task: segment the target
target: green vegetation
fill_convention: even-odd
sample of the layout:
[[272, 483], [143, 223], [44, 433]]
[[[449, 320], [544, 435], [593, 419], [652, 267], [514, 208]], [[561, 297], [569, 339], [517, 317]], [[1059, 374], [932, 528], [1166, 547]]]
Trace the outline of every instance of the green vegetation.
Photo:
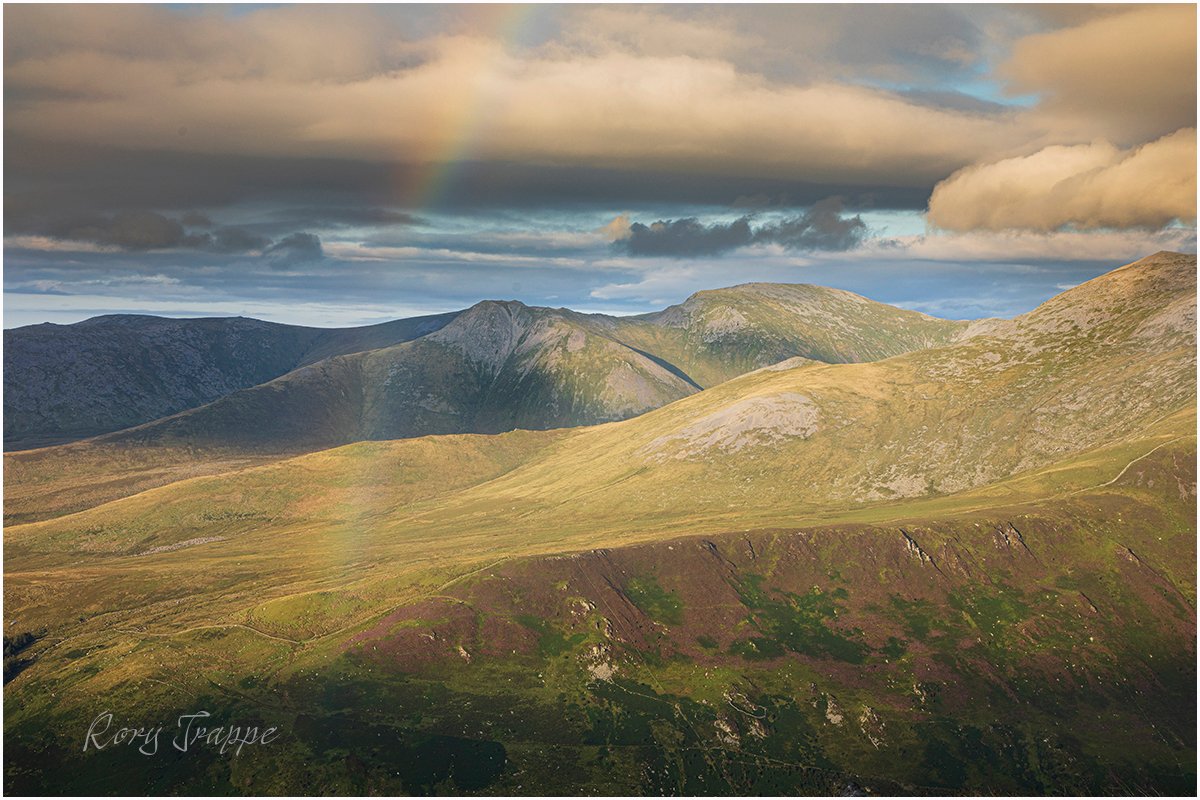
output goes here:
[[585, 633], [577, 633], [568, 637], [544, 620], [531, 615], [517, 615], [516, 620], [523, 625], [538, 634], [538, 650], [540, 655], [545, 658], [551, 658], [563, 655], [581, 643], [587, 638]]
[[674, 594], [664, 591], [653, 577], [634, 577], [627, 583], [626, 592], [632, 602], [654, 621], [670, 625], [679, 625], [683, 619], [683, 608], [681, 602]]
[[[6, 789], [13, 793], [386, 793], [839, 794], [850, 782], [875, 792], [1185, 793], [1195, 785], [1195, 331], [1164, 322], [1162, 310], [1194, 295], [1194, 268], [1167, 257], [1110, 274], [984, 336], [871, 364], [802, 364], [745, 375], [636, 418], [593, 428], [364, 442], [284, 459], [94, 442], [7, 456], [11, 521], [5, 532], [6, 661], [21, 662], [5, 688]], [[78, 740], [101, 706], [119, 710], [128, 724], [164, 723], [193, 710], [285, 731], [277, 746], [229, 758], [161, 759], [152, 771], [136, 752], [80, 753]]]
[[770, 598], [761, 588], [762, 576], [750, 574], [738, 588], [742, 601], [751, 611], [750, 624], [761, 634], [731, 645], [731, 651], [750, 659], [776, 658], [787, 651], [819, 657], [825, 656], [855, 664], [863, 663], [870, 649], [855, 638], [831, 627], [838, 614], [838, 607], [833, 596], [816, 588], [805, 594], [785, 593], [780, 599]]

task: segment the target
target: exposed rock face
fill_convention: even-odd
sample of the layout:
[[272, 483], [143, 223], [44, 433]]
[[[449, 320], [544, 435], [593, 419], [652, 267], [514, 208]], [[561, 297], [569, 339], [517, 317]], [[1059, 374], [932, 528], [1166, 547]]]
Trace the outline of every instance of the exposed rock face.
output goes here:
[[933, 565], [933, 560], [917, 543], [907, 532], [901, 531], [902, 536], [904, 540], [906, 551], [914, 558], [921, 563]]
[[818, 430], [819, 411], [807, 396], [793, 392], [785, 392], [774, 395], [750, 398], [730, 405], [704, 417], [679, 431], [656, 440], [647, 448], [649, 452], [663, 452], [673, 450], [675, 459], [702, 456], [712, 451], [735, 452], [748, 447], [770, 444], [789, 437], [807, 438]]
[[470, 362], [488, 374], [495, 375], [516, 350], [525, 334], [537, 321], [529, 309], [520, 303], [485, 301], [465, 311], [451, 324], [429, 336], [429, 340], [449, 344], [462, 352]]

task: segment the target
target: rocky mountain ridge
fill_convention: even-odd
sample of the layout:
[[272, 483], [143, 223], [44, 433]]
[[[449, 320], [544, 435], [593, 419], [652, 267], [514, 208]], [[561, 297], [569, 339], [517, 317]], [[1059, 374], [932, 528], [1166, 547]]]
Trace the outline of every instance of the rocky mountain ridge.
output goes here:
[[143, 441], [160, 431], [201, 444], [245, 442], [286, 452], [373, 438], [583, 425], [632, 417], [748, 371], [794, 356], [836, 363], [878, 358], [953, 341], [966, 326], [867, 300], [851, 293], [804, 285], [748, 285], [698, 294], [660, 314], [626, 318], [528, 306], [516, 301], [484, 301], [464, 311], [361, 328], [323, 330], [236, 319], [174, 320], [134, 316], [101, 317], [70, 326], [32, 326], [5, 332], [6, 448], [18, 449], [141, 426], [123, 437]]

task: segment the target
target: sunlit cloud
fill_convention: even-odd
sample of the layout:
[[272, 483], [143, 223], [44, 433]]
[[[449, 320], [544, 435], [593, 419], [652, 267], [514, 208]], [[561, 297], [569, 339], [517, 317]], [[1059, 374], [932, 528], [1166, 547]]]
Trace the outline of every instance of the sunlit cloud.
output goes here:
[[932, 224], [955, 231], [1019, 228], [1046, 231], [1070, 226], [1078, 228], [1159, 228], [1177, 221], [1193, 222], [1196, 215], [1196, 130], [1190, 127], [1125, 152], [1104, 141], [1083, 145], [1048, 147], [1034, 154], [971, 167], [957, 172], [933, 189], [928, 216]]
[[301, 6], [239, 8], [155, 6], [12, 6], [5, 10], [5, 286], [23, 304], [39, 292], [77, 315], [86, 308], [62, 297], [111, 297], [95, 308], [152, 308], [151, 299], [287, 316], [374, 320], [417, 310], [448, 310], [490, 297], [627, 312], [652, 310], [697, 290], [751, 280], [826, 282], [886, 301], [955, 313], [1004, 313], [1156, 249], [1195, 250], [1195, 9], [1191, 6], [885, 6], [785, 5], [771, 6]]

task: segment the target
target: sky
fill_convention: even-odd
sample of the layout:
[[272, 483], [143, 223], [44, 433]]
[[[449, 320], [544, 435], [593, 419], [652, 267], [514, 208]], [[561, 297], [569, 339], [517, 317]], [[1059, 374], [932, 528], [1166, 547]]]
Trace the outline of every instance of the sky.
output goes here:
[[1084, 280], [1159, 250], [1196, 251], [1196, 13], [1194, 5], [481, 5], [8, 5], [4, 6], [4, 326], [72, 322], [105, 313], [254, 317], [293, 324], [346, 326], [463, 308], [486, 298], [620, 315], [661, 309], [696, 291], [754, 281], [826, 284], [949, 319], [1013, 316]]

